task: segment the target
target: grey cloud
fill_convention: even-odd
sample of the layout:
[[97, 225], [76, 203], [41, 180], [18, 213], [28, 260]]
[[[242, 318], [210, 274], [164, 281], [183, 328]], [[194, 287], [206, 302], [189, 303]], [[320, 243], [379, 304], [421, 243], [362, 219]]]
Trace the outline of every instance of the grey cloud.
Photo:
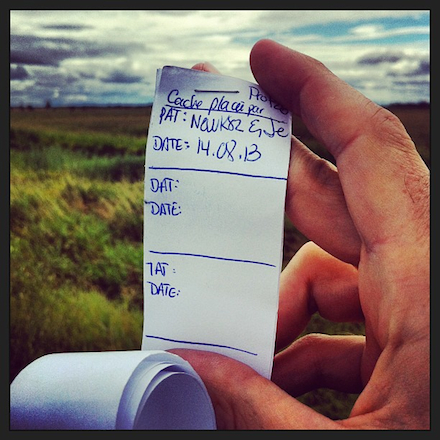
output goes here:
[[430, 64], [429, 59], [423, 59], [422, 57], [415, 55], [409, 55], [402, 52], [385, 52], [383, 53], [373, 53], [365, 55], [357, 60], [357, 64], [362, 65], [367, 65], [390, 64], [395, 64], [401, 61], [409, 61], [416, 62], [416, 67], [413, 68], [405, 72], [398, 72], [392, 71], [387, 74], [391, 76], [398, 76], [402, 75], [407, 76], [428, 75], [430, 71]]
[[40, 72], [38, 76], [35, 84], [39, 86], [50, 88], [61, 87], [66, 87], [78, 81], [78, 77], [70, 74], [65, 74], [57, 72], [49, 73], [45, 73]]
[[142, 44], [103, 44], [87, 41], [83, 41], [65, 38], [36, 37], [29, 35], [11, 35], [10, 63], [19, 64], [50, 66], [58, 66], [64, 59], [73, 58], [96, 57], [102, 56], [126, 54], [138, 50], [145, 48]]
[[414, 77], [418, 76], [429, 75], [430, 73], [430, 61], [428, 60], [418, 60], [416, 66], [403, 72], [395, 72], [393, 71], [388, 73], [389, 76], [394, 77]]
[[389, 53], [373, 54], [366, 55], [357, 60], [357, 63], [361, 65], [375, 65], [383, 63], [395, 63], [399, 61], [404, 57], [404, 53], [395, 53], [387, 52]]
[[429, 58], [425, 55], [413, 54], [407, 54], [403, 52], [389, 52], [375, 53], [371, 53], [363, 56], [356, 61], [358, 65], [367, 66], [376, 66], [381, 65], [387, 76], [396, 78], [413, 77], [429, 75], [430, 71], [430, 63]]
[[72, 50], [67, 48], [72, 47], [72, 40], [69, 40], [57, 38], [40, 38], [24, 35], [11, 35], [10, 62], [16, 64], [39, 65], [57, 66], [62, 60], [72, 55]]
[[410, 72], [406, 75], [410, 76], [413, 76], [430, 74], [430, 62], [427, 60], [422, 60], [419, 62], [419, 66], [411, 72]]
[[112, 72], [106, 77], [102, 79], [103, 82], [110, 83], [123, 83], [128, 84], [140, 82], [142, 81], [142, 77], [137, 75], [133, 75], [125, 72], [123, 71], [118, 70]]
[[95, 72], [94, 71], [92, 72], [79, 72], [79, 74], [80, 78], [85, 79], [95, 79], [97, 76]]
[[58, 30], [77, 31], [87, 29], [91, 29], [92, 27], [93, 26], [83, 25], [63, 24], [55, 24], [53, 25], [47, 25], [41, 26], [41, 28], [46, 29]]
[[400, 80], [395, 80], [397, 81], [393, 81], [393, 84], [400, 86], [411, 86], [428, 87], [428, 89], [430, 85], [430, 81], [428, 80], [406, 80], [408, 81]]
[[26, 69], [22, 66], [18, 66], [16, 67], [10, 67], [10, 79], [13, 80], [23, 80], [29, 77], [29, 74]]

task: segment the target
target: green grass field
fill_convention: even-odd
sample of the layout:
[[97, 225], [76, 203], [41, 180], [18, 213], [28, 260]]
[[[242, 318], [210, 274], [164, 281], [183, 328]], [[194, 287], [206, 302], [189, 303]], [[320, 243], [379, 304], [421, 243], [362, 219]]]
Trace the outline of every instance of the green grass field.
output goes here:
[[[130, 350], [140, 348], [142, 329], [142, 248], [144, 156], [150, 108], [55, 108], [49, 109], [12, 109], [10, 115], [10, 379], [35, 358], [48, 353], [66, 351]], [[399, 106], [392, 109], [403, 121], [426, 163], [430, 165], [429, 124], [429, 107]], [[300, 397], [302, 401], [332, 418], [345, 418], [348, 414], [357, 396], [326, 390], [318, 390]], [[363, 325], [346, 323], [333, 324], [315, 314], [304, 332], [341, 333], [363, 334]], [[285, 227], [284, 265], [307, 239], [286, 218]], [[295, 133], [318, 154], [331, 159], [322, 147], [311, 136], [299, 120], [294, 120]]]

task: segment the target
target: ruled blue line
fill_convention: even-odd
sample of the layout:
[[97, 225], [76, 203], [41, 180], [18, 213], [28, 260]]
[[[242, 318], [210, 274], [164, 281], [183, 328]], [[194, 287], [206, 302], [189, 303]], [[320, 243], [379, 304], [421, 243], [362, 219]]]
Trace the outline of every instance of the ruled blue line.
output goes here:
[[246, 177], [257, 178], [267, 179], [280, 180], [287, 181], [287, 178], [275, 176], [258, 175], [243, 173], [219, 170], [204, 169], [194, 168], [169, 167], [163, 167], [149, 166], [149, 169], [154, 170], [164, 170], [185, 171], [202, 172], [222, 174], [234, 175]]
[[151, 335], [145, 335], [146, 338], [157, 339], [170, 342], [180, 343], [193, 345], [197, 345], [215, 347], [228, 349], [248, 354], [253, 356], [257, 356], [259, 354], [242, 349], [230, 346], [219, 344], [208, 343], [183, 340], [172, 339], [159, 336]]
[[204, 258], [211, 259], [227, 261], [253, 264], [262, 265], [270, 267], [277, 267], [274, 265], [269, 263], [251, 260], [239, 259], [230, 258], [200, 254], [189, 253], [179, 252], [165, 252], [149, 250], [149, 252], [153, 254], [166, 255], [170, 255], [187, 256]]

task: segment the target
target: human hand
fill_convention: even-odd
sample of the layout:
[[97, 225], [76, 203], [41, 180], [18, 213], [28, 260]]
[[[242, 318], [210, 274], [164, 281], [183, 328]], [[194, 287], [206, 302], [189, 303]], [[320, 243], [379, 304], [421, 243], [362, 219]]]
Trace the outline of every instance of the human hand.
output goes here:
[[[334, 75], [316, 60], [268, 40], [261, 40], [252, 49], [250, 61], [255, 78], [264, 90], [282, 105], [299, 115], [311, 133], [326, 146], [336, 160], [337, 168], [315, 155], [293, 136], [285, 211], [292, 221], [311, 241], [301, 248], [281, 274], [277, 343], [278, 349], [289, 346], [275, 356], [272, 381], [267, 380], [246, 365], [218, 354], [191, 350], [172, 350], [191, 363], [204, 381], [214, 405], [219, 429], [429, 429], [430, 358], [429, 243], [429, 173], [401, 123], [394, 115], [370, 101]], [[349, 392], [361, 392], [348, 419], [333, 421], [319, 414], [292, 397], [322, 386]], [[343, 336], [309, 335], [296, 340], [315, 311], [333, 321], [365, 321], [366, 336]], [[211, 65], [204, 63], [193, 68], [218, 73]]]

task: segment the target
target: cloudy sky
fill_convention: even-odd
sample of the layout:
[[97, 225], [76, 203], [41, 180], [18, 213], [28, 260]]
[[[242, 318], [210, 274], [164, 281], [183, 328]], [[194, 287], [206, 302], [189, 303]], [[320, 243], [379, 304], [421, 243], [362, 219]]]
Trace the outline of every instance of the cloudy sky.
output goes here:
[[138, 10], [72, 10], [46, 11], [10, 10], [10, 105], [24, 105], [43, 106], [48, 99], [53, 106], [70, 105], [147, 104], [153, 101], [156, 69], [166, 65], [189, 67], [200, 61], [210, 61], [224, 74], [253, 81], [249, 65], [249, 53], [254, 43], [262, 38], [270, 38], [318, 59], [339, 76], [378, 103], [429, 101], [430, 45], [430, 11], [389, 10], [312, 10], [262, 10], [199, 10]]

